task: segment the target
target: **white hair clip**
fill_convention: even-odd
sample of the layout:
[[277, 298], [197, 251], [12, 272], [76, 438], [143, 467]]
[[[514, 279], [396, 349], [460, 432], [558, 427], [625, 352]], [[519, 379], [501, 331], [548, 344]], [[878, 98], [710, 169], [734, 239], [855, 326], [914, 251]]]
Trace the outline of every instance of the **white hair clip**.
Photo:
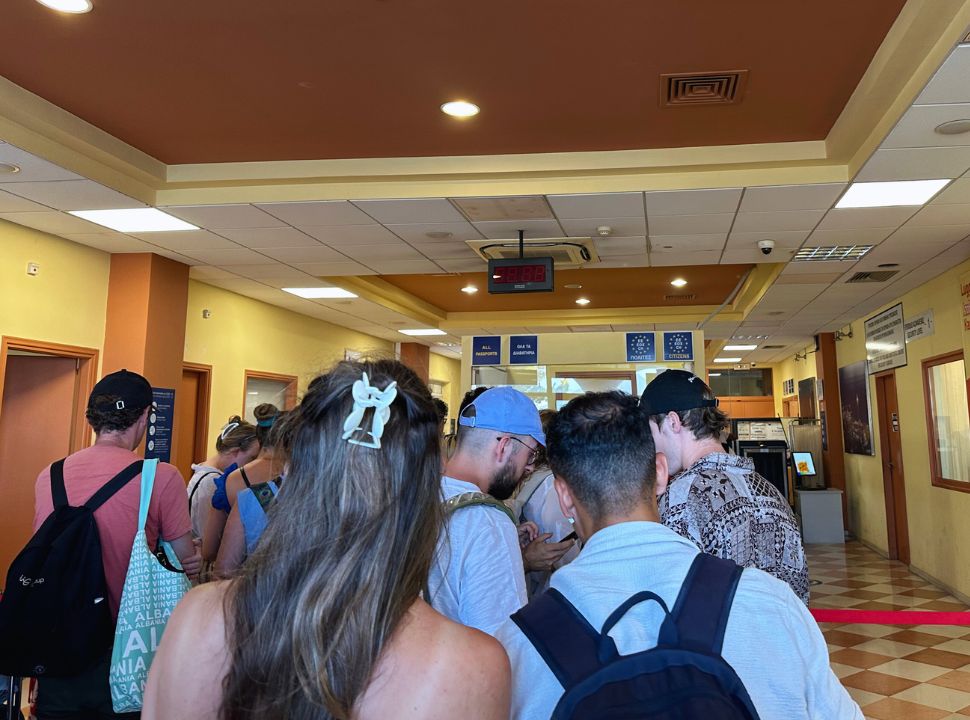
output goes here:
[[[344, 422], [342, 438], [352, 444], [370, 448], [378, 449], [382, 446], [380, 441], [386, 424], [390, 416], [390, 405], [397, 396], [396, 382], [391, 382], [383, 391], [371, 385], [365, 371], [361, 380], [355, 381], [352, 387], [352, 393], [354, 400], [354, 408]], [[365, 412], [368, 407], [374, 408], [370, 431], [365, 431], [361, 425]], [[350, 439], [355, 432], [361, 432], [371, 440]]]

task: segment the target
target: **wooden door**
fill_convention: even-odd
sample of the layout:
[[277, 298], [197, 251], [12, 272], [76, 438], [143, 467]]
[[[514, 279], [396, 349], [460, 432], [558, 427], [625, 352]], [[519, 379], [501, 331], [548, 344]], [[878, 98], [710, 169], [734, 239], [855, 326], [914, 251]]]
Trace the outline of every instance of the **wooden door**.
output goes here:
[[10, 353], [6, 358], [0, 419], [0, 497], [2, 501], [4, 519], [0, 526], [0, 584], [5, 579], [9, 564], [31, 537], [34, 511], [34, 489], [37, 476], [46, 465], [69, 454], [76, 406], [78, 402], [78, 361], [74, 358]]
[[210, 379], [211, 367], [186, 363], [183, 367], [181, 383], [177, 393], [174, 453], [172, 460], [186, 481], [192, 476], [191, 465], [208, 457], [208, 424]]
[[910, 560], [910, 551], [903, 466], [899, 412], [894, 371], [876, 376], [877, 415], [880, 433], [880, 452], [884, 484], [889, 553], [890, 558], [909, 564]]

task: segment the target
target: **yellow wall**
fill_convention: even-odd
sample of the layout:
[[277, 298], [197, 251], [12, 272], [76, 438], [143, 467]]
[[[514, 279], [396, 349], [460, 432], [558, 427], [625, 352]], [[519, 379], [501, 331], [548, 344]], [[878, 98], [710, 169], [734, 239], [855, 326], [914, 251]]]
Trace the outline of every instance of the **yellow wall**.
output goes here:
[[449, 418], [456, 418], [458, 409], [463, 393], [461, 389], [461, 360], [453, 358], [449, 358], [432, 352], [429, 359], [429, 380], [444, 384], [444, 395], [443, 400], [449, 405]]
[[[930, 476], [928, 431], [926, 425], [921, 361], [962, 348], [963, 326], [959, 278], [970, 270], [969, 260], [851, 324], [854, 338], [845, 338], [836, 344], [839, 367], [865, 359], [864, 320], [899, 302], [903, 303], [904, 318], [912, 318], [931, 308], [934, 313], [935, 332], [932, 336], [916, 339], [907, 344], [907, 366], [895, 370], [899, 410], [911, 560], [912, 566], [963, 595], [970, 595], [970, 565], [965, 560], [965, 548], [970, 546], [970, 494], [932, 486]], [[851, 525], [856, 535], [870, 544], [887, 552], [888, 543], [874, 378], [869, 377], [870, 409], [873, 421], [875, 456], [845, 454], [846, 494]]]
[[[187, 313], [184, 361], [212, 365], [212, 380], [209, 429], [212, 436], [233, 414], [242, 414], [244, 398], [244, 378], [246, 369], [298, 376], [298, 396], [302, 394], [311, 379], [337, 361], [344, 359], [345, 348], [393, 358], [394, 347], [391, 342], [343, 328], [196, 281], [190, 281]], [[202, 319], [203, 308], [212, 311], [209, 319]]]
[[[817, 377], [815, 355], [808, 354], [807, 359], [796, 362], [792, 356], [779, 363], [771, 365], [774, 402], [775, 402], [775, 414], [779, 417], [784, 417], [783, 408], [783, 398], [786, 397], [783, 391], [783, 384], [785, 380], [794, 379], [795, 396], [798, 392], [798, 383], [802, 380]], [[805, 350], [812, 350], [811, 345]]]
[[[103, 350], [110, 256], [106, 253], [28, 228], [0, 220], [0, 335], [18, 337]], [[27, 276], [26, 269], [28, 261], [41, 265], [38, 276]]]

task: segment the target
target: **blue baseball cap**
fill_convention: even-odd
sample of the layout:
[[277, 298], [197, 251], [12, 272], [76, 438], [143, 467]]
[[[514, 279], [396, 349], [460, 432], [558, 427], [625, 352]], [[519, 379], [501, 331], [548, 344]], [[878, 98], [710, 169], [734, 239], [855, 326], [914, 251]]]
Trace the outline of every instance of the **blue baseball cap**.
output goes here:
[[[499, 386], [487, 390], [466, 407], [459, 418], [459, 425], [519, 435], [529, 435], [544, 447], [546, 442], [538, 411], [534, 403], [524, 394], [508, 386]], [[474, 416], [465, 416], [471, 406], [475, 408]]]

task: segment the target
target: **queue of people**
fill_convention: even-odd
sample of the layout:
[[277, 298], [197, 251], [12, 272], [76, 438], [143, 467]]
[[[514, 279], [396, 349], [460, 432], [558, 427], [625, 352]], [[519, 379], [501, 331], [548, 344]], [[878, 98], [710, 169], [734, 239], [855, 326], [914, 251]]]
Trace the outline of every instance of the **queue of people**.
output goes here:
[[[150, 542], [170, 541], [187, 576], [204, 580], [177, 604], [147, 675], [142, 718], [581, 718], [612, 717], [863, 718], [829, 667], [825, 641], [808, 611], [807, 565], [796, 520], [782, 497], [741, 458], [726, 455], [718, 441], [728, 422], [704, 381], [685, 371], [665, 370], [637, 398], [620, 392], [588, 393], [541, 417], [531, 399], [509, 387], [481, 388], [465, 397], [452, 443], [442, 442], [442, 410], [413, 371], [395, 360], [341, 362], [313, 381], [299, 405], [287, 413], [262, 405], [253, 426], [234, 416], [219, 433], [214, 455], [197, 465], [187, 490], [174, 467], [160, 463], [145, 527]], [[88, 418], [98, 437], [94, 446], [69, 457], [63, 467], [69, 503], [82, 504], [136, 456], [133, 452], [144, 435], [151, 393], [144, 378], [122, 370], [101, 380], [89, 401]], [[128, 717], [112, 711], [107, 657], [73, 678], [40, 678], [39, 717]], [[116, 615], [138, 514], [137, 483], [130, 483], [95, 510], [112, 610]], [[38, 478], [35, 529], [52, 513], [50, 468]]]

